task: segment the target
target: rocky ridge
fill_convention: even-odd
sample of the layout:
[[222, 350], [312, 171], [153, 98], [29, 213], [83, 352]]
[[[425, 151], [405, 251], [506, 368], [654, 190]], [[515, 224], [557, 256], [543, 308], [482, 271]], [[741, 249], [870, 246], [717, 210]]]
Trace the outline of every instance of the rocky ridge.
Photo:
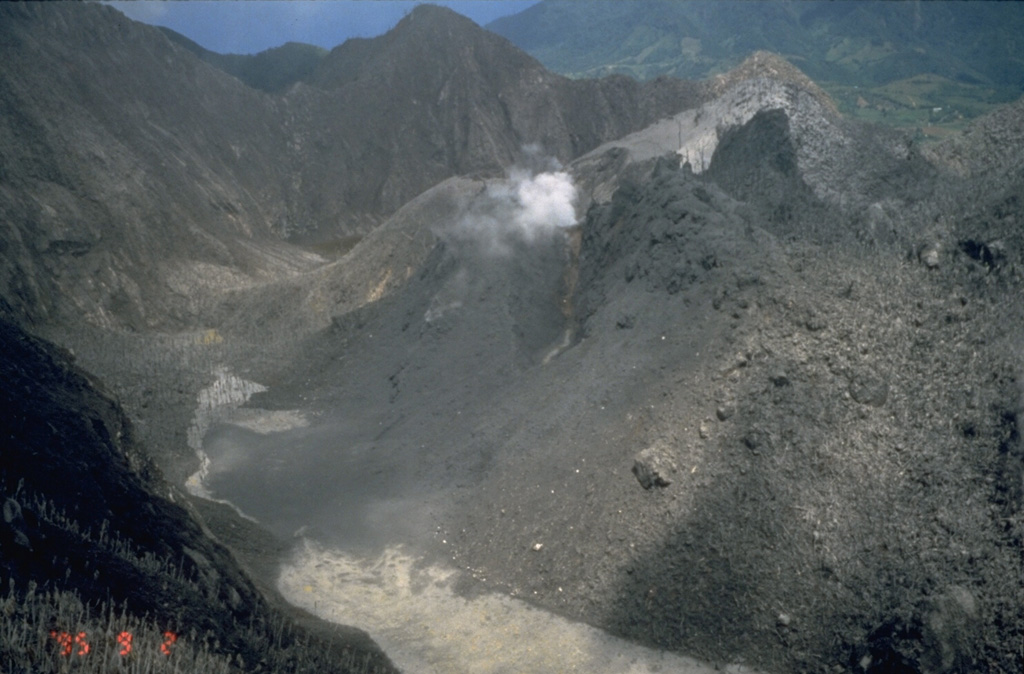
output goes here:
[[[1019, 577], [1021, 481], [1019, 325], [1020, 237], [1006, 228], [1019, 217], [1019, 204], [984, 180], [966, 184], [928, 167], [899, 173], [914, 188], [901, 190], [887, 228], [816, 197], [794, 158], [799, 152], [786, 112], [768, 109], [725, 134], [706, 172], [699, 176], [663, 161], [638, 181], [624, 180], [608, 203], [592, 206], [584, 224], [576, 307], [581, 341], [549, 365], [551, 372], [527, 371], [504, 403], [543, 397], [550, 412], [513, 431], [495, 426], [493, 466], [454, 526], [456, 558], [506, 590], [576, 616], [661, 647], [679, 648], [722, 663], [741, 659], [769, 670], [965, 671], [976, 666], [1010, 672], [1018, 665], [1004, 625], [1021, 623], [1019, 584], [994, 580]], [[872, 171], [886, 172], [886, 162], [920, 167], [922, 158], [874, 154]], [[951, 181], [962, 205], [932, 198], [934, 182]], [[930, 234], [939, 253], [934, 260], [918, 253], [921, 238]], [[650, 464], [668, 479], [638, 481]], [[553, 393], [547, 387], [564, 376], [573, 382]], [[947, 218], [957, 226], [937, 231], [931, 223]]]

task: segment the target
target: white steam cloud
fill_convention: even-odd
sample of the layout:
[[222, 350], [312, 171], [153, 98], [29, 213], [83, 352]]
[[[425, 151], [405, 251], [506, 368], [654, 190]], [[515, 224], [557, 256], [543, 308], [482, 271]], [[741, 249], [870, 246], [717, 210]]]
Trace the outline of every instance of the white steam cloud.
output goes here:
[[519, 208], [515, 218], [515, 225], [528, 239], [540, 232], [573, 226], [576, 222], [575, 207], [577, 192], [571, 177], [566, 172], [558, 171], [530, 176], [522, 171], [518, 176], [514, 171], [510, 179], [515, 188], [514, 201]]
[[452, 232], [457, 238], [474, 240], [482, 246], [485, 252], [498, 255], [508, 254], [511, 245], [517, 240], [531, 243], [577, 223], [576, 210], [577, 191], [571, 176], [552, 160], [547, 160], [545, 168], [550, 169], [542, 172], [520, 167], [512, 169], [507, 179], [488, 183], [485, 189], [473, 199], [464, 215], [456, 224]]

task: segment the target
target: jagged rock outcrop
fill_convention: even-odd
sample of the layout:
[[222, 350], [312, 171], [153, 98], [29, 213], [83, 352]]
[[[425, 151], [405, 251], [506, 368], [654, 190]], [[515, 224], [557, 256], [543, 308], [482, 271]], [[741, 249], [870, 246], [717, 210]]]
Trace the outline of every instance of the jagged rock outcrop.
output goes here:
[[[777, 55], [758, 51], [737, 68], [709, 81], [710, 99], [695, 109], [685, 111], [641, 131], [603, 145], [577, 160], [573, 165], [587, 199], [606, 202], [622, 177], [636, 174], [628, 167], [663, 155], [674, 152], [698, 174], [708, 169], [720, 148], [728, 155], [741, 146], [748, 154], [753, 146], [747, 142], [733, 143], [730, 135], [756, 117], [775, 110], [783, 115], [789, 149], [774, 158], [763, 147], [756, 151], [760, 157], [770, 157], [775, 166], [758, 166], [741, 158], [734, 162], [720, 156], [715, 181], [745, 199], [752, 190], [765, 192], [776, 190], [768, 185], [779, 170], [793, 174], [817, 199], [850, 212], [863, 211], [875, 203], [888, 212], [898, 212], [907, 202], [919, 199], [932, 183], [918, 179], [936, 172], [907, 135], [884, 127], [866, 127], [843, 119], [828, 95], [796, 68]], [[727, 178], [725, 165], [732, 164], [740, 172]], [[759, 143], [777, 135], [752, 133]], [[775, 193], [777, 205], [782, 206], [782, 193]]]

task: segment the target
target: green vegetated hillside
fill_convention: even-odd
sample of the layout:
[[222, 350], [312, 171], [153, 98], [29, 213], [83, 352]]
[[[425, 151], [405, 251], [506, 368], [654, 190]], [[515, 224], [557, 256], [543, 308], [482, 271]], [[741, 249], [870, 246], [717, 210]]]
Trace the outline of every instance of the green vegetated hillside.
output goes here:
[[622, 72], [644, 80], [662, 75], [698, 79], [729, 71], [755, 50], [769, 50], [784, 56], [827, 90], [845, 114], [864, 120], [920, 129], [928, 136], [942, 136], [962, 127], [966, 121], [1020, 96], [1024, 85], [1024, 54], [1018, 37], [1024, 32], [1024, 12], [1018, 3], [958, 2], [771, 2], [642, 0], [637, 2], [547, 0], [519, 14], [494, 21], [487, 28], [503, 35], [557, 72], [581, 78]]

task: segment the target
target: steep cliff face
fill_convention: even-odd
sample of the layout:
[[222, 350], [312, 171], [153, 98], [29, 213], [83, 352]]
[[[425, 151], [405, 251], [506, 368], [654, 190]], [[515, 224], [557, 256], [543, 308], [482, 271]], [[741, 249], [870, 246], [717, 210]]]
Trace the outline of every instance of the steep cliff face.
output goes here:
[[3, 214], [4, 263], [0, 286], [10, 305], [32, 321], [84, 319], [102, 325], [127, 325], [137, 328], [173, 324], [194, 314], [203, 286], [246, 282], [247, 278], [307, 267], [312, 257], [280, 246], [271, 232], [285, 214], [285, 143], [275, 102], [169, 43], [160, 32], [132, 22], [107, 7], [70, 3], [53, 5], [8, 5], [0, 9], [0, 49], [5, 66], [0, 71], [0, 158], [0, 210]]

